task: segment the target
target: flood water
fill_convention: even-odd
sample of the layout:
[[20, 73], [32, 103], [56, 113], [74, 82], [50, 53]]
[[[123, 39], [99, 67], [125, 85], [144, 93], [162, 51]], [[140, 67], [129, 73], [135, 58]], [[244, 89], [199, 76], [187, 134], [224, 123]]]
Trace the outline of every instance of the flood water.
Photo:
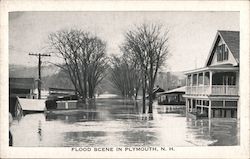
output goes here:
[[91, 109], [78, 111], [68, 111], [55, 114], [48, 113], [28, 114], [18, 120], [14, 120], [10, 128], [10, 130], [13, 136], [13, 146], [29, 147], [33, 146], [60, 147], [70, 146], [93, 147], [144, 146], [205, 146], [209, 145], [224, 146], [239, 145], [239, 127], [236, 119], [213, 119], [209, 121], [205, 119], [196, 120], [185, 117], [185, 114], [163, 113], [158, 111], [157, 106], [154, 107], [153, 119], [148, 119], [141, 115], [141, 103], [137, 104], [119, 99], [106, 99], [97, 99], [95, 109]]

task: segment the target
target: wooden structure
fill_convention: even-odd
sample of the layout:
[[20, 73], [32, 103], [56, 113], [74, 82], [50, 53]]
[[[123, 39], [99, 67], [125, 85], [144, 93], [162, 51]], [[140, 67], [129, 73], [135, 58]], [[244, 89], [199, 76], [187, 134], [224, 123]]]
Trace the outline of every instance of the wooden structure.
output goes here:
[[35, 79], [33, 78], [11, 78], [13, 77], [9, 78], [9, 111], [14, 117], [15, 115], [15, 108], [17, 100], [17, 97], [24, 98], [28, 98], [32, 99], [36, 98], [36, 94], [34, 93], [35, 87]]
[[17, 97], [17, 96], [21, 98], [35, 98], [34, 90], [35, 88], [35, 82], [34, 78], [9, 78], [9, 89], [10, 93], [9, 91], [11, 97]]
[[[160, 92], [164, 92], [165, 90], [161, 88], [157, 85], [153, 90], [153, 99], [156, 99], [156, 94]], [[146, 98], [150, 97], [148, 96], [147, 94]]]
[[[63, 109], [67, 109], [76, 106], [71, 106], [73, 101], [73, 103], [77, 103], [75, 102], [78, 98], [76, 94], [74, 89], [56, 88], [49, 88], [49, 96], [47, 97], [46, 104], [46, 108], [49, 110]], [[70, 103], [69, 106], [68, 108], [68, 103]], [[76, 104], [72, 104], [75, 105], [77, 105]]]
[[69, 100], [65, 101], [56, 101], [57, 107], [56, 109], [59, 110], [67, 110], [70, 109], [68, 110], [72, 109], [76, 109], [77, 107], [77, 100]]
[[54, 88], [50, 87], [49, 89], [49, 93], [50, 97], [51, 95], [59, 97], [62, 97], [71, 95], [75, 95], [75, 90], [73, 89], [57, 88]]
[[163, 92], [157, 94], [157, 99], [159, 107], [157, 108], [161, 109], [165, 109], [162, 111], [166, 113], [169, 112], [179, 112], [185, 110], [185, 98], [184, 100], [183, 96], [185, 93], [185, 87], [180, 87], [175, 89]]
[[237, 118], [237, 110], [239, 106], [239, 53], [239, 31], [218, 31], [217, 33], [208, 57], [204, 67], [186, 72], [187, 77], [186, 86], [186, 93], [184, 96], [186, 99], [186, 108], [187, 112], [197, 116], [201, 116], [211, 118]]
[[17, 97], [17, 100], [15, 108], [16, 108], [15, 114], [16, 112], [15, 116], [21, 116], [26, 114], [33, 113], [44, 112], [46, 109], [45, 104], [45, 100], [37, 99], [33, 99], [21, 98]]

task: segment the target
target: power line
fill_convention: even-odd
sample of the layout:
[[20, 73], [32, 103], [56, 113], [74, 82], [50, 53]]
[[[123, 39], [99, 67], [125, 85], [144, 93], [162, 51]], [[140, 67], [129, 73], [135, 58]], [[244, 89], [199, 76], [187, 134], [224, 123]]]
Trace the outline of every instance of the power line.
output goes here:
[[41, 57], [46, 56], [52, 56], [49, 54], [45, 54], [37, 53], [39, 54], [29, 53], [30, 56], [38, 56], [38, 99], [41, 99], [41, 63], [42, 65]]

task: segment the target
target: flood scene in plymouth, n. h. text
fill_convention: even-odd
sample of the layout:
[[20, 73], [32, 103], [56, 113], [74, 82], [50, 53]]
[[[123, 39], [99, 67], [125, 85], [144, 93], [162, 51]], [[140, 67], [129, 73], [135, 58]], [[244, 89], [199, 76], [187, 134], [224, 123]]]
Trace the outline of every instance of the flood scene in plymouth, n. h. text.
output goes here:
[[232, 146], [240, 145], [239, 102], [240, 98], [239, 90], [240, 40], [239, 12], [142, 12], [116, 11], [98, 12], [68, 12], [64, 11], [56, 12], [39, 12], [25, 11], [23, 12], [9, 12], [9, 146], [18, 147], [135, 147], [143, 148], [156, 147]]

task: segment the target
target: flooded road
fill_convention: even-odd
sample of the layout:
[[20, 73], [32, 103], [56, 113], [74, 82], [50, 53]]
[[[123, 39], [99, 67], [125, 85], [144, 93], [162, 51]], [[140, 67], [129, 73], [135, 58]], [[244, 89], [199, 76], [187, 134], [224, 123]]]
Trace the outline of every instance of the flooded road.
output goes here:
[[10, 129], [13, 136], [13, 146], [25, 147], [38, 146], [54, 147], [61, 146], [59, 147], [72, 146], [91, 147], [146, 146], [197, 146], [218, 145], [227, 146], [239, 144], [239, 128], [236, 119], [213, 119], [209, 121], [207, 119], [195, 120], [186, 117], [182, 114], [158, 113], [158, 112], [155, 106], [154, 110], [153, 120], [145, 119], [140, 113], [141, 111], [140, 103], [136, 104], [133, 102], [126, 102], [120, 99], [97, 99], [95, 109], [69, 111], [45, 114], [43, 113], [26, 115], [19, 120], [14, 120]]

